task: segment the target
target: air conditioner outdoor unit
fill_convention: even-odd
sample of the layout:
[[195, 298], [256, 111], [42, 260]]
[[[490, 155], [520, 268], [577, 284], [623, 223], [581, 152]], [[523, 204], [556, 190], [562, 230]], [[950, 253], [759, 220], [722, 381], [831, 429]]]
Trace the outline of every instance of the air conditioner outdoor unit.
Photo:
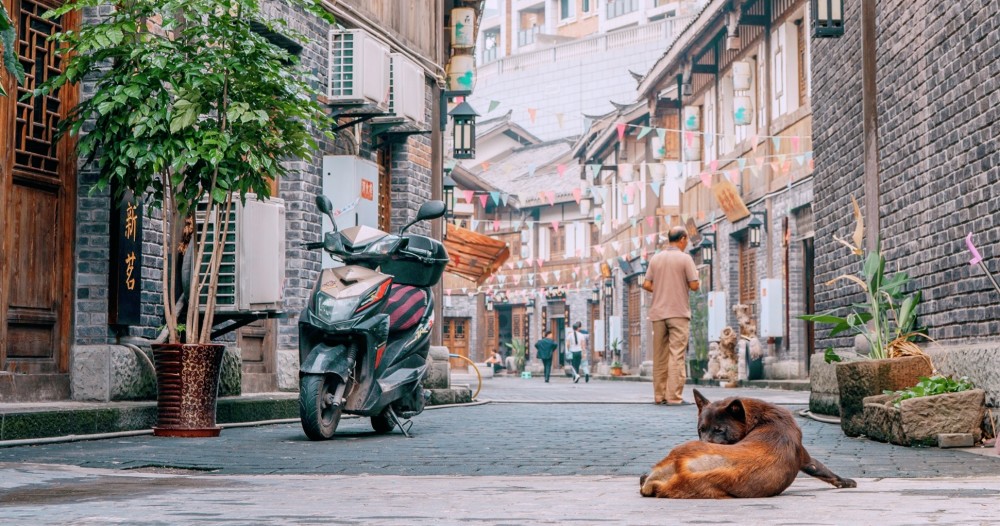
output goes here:
[[425, 124], [425, 86], [423, 70], [415, 63], [400, 53], [391, 53], [389, 112], [398, 117], [405, 118], [417, 124]]
[[[222, 259], [219, 271], [219, 283], [216, 299], [216, 313], [234, 313], [267, 310], [281, 310], [285, 267], [285, 206], [282, 199], [271, 198], [266, 201], [259, 201], [255, 194], [248, 194], [244, 205], [236, 195], [229, 213], [228, 233], [222, 246]], [[206, 270], [212, 255], [213, 248], [211, 244], [220, 227], [213, 212], [209, 225], [202, 268]], [[196, 219], [200, 225], [206, 220], [207, 201], [199, 205]], [[207, 306], [207, 291], [203, 291], [201, 299], [202, 311]]]
[[389, 47], [362, 29], [332, 29], [329, 34], [328, 88], [327, 95], [330, 102], [347, 102], [372, 104], [383, 110], [388, 110], [390, 57]]

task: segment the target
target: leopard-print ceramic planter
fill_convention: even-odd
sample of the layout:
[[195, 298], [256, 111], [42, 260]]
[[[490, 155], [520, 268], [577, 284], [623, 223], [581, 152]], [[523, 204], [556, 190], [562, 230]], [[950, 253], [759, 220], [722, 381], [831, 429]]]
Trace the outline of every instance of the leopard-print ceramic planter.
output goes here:
[[179, 437], [212, 437], [220, 435], [221, 427], [216, 425], [216, 412], [221, 365], [225, 346], [213, 344], [165, 344], [152, 346], [156, 369], [158, 394], [157, 401], [157, 421], [153, 435]]

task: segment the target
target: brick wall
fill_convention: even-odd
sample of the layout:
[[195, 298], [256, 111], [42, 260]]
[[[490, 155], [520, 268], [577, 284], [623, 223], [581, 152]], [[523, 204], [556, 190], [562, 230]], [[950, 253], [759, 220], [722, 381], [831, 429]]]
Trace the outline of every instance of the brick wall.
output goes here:
[[[963, 238], [972, 231], [991, 269], [995, 270], [1000, 238], [998, 146], [995, 141], [1000, 80], [990, 72], [997, 68], [1000, 46], [995, 8], [984, 2], [937, 3], [924, 0], [897, 0], [880, 3], [877, 21], [877, 77], [880, 155], [880, 233], [889, 268], [907, 271], [925, 297], [919, 309], [919, 323], [928, 326], [934, 340], [953, 343], [984, 340], [1000, 331], [1000, 297], [978, 268], [969, 266]], [[858, 270], [847, 253], [833, 242], [831, 234], [848, 235], [854, 222], [849, 213], [849, 194], [861, 194], [862, 174], [860, 21], [858, 4], [846, 3], [846, 34], [840, 39], [814, 40], [813, 69], [816, 169], [816, 205], [817, 309], [822, 310], [842, 305], [853, 299], [839, 288], [825, 287], [823, 283], [840, 273]], [[817, 348], [846, 345], [844, 339], [829, 339], [820, 329]]]

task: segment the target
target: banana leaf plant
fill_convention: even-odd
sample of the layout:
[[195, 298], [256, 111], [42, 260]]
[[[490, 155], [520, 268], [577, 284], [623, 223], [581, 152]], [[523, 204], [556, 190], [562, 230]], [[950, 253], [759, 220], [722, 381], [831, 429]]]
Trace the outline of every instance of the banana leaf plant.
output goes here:
[[[15, 45], [16, 41], [16, 29], [3, 3], [0, 3], [0, 49], [2, 52], [3, 70], [5, 70], [20, 84], [24, 82], [25, 76], [23, 68], [18, 59]], [[0, 96], [6, 96], [7, 92], [4, 88], [2, 80], [2, 75], [0, 75]]]
[[[869, 344], [870, 351], [867, 357], [877, 359], [923, 354], [913, 341], [918, 338], [927, 336], [925, 330], [916, 328], [917, 309], [922, 296], [919, 290], [909, 293], [905, 292], [911, 280], [906, 272], [886, 273], [886, 261], [879, 241], [874, 251], [867, 251], [862, 248], [864, 229], [863, 220], [858, 204], [852, 196], [856, 226], [851, 242], [834, 236], [835, 240], [844, 245], [861, 261], [860, 274], [843, 274], [826, 283], [829, 287], [844, 281], [855, 285], [864, 293], [865, 301], [824, 313], [799, 316], [805, 321], [832, 325], [829, 335], [834, 336], [843, 333], [851, 333], [863, 336]], [[831, 349], [827, 349], [825, 355], [826, 362], [840, 361], [840, 357]]]
[[505, 345], [511, 349], [517, 367], [519, 371], [524, 369], [526, 359], [527, 345], [525, 341], [518, 339], [514, 339], [510, 342], [506, 342]]
[[[77, 154], [100, 170], [89, 192], [101, 194], [114, 188], [116, 201], [128, 190], [142, 199], [162, 222], [162, 297], [168, 343], [208, 343], [211, 339], [224, 235], [212, 235], [213, 223], [226, 232], [234, 200], [244, 201], [250, 193], [263, 200], [271, 196], [271, 184], [289, 171], [283, 160], [313, 158], [316, 148], [312, 130], [329, 130], [331, 123], [309, 82], [308, 73], [294, 69], [299, 61], [253, 28], [262, 26], [303, 40], [282, 21], [263, 18], [261, 0], [127, 0], [119, 2], [97, 22], [53, 35], [66, 59], [63, 71], [24, 97], [41, 96], [92, 77], [96, 80], [92, 94], [77, 105], [60, 125], [60, 134], [80, 135]], [[71, 0], [44, 15], [47, 19], [86, 9], [107, 8], [107, 0]], [[320, 0], [285, 0], [332, 22]], [[187, 272], [177, 251], [183, 246], [193, 261]], [[186, 282], [186, 319], [177, 297]], [[198, 210], [213, 221], [196, 221]]]

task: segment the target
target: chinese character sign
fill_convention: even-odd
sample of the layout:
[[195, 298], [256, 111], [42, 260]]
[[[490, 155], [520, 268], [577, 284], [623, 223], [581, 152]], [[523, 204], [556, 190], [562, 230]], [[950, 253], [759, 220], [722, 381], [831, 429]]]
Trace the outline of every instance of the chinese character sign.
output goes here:
[[113, 207], [111, 218], [111, 255], [109, 313], [109, 322], [114, 325], [136, 325], [140, 323], [141, 301], [142, 220], [141, 203], [130, 193], [126, 193], [117, 206]]

